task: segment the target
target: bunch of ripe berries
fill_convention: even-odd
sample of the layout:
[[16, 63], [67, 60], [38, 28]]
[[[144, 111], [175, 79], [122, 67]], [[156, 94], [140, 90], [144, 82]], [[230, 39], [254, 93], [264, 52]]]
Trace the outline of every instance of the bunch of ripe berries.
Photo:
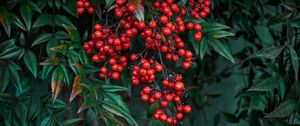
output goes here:
[[[119, 21], [118, 25], [110, 26], [103, 26], [99, 24], [94, 24], [94, 30], [90, 40], [84, 43], [83, 47], [87, 54], [91, 55], [92, 61], [96, 63], [102, 63], [105, 65], [100, 68], [99, 77], [102, 79], [107, 78], [115, 80], [119, 80], [124, 68], [131, 68], [131, 82], [134, 87], [141, 85], [144, 86], [140, 92], [141, 100], [151, 104], [158, 103], [157, 108], [153, 115], [153, 118], [163, 121], [171, 125], [178, 125], [187, 113], [191, 113], [191, 108], [184, 100], [187, 96], [187, 91], [182, 80], [182, 75], [170, 72], [163, 62], [181, 62], [181, 68], [186, 70], [192, 66], [192, 61], [193, 55], [192, 51], [185, 49], [185, 43], [182, 39], [179, 34], [191, 30], [195, 32], [193, 40], [200, 41], [202, 37], [202, 25], [187, 21], [182, 18], [189, 16], [196, 18], [205, 18], [210, 12], [210, 0], [188, 0], [187, 4], [191, 11], [189, 11], [184, 7], [180, 7], [173, 0], [155, 1], [152, 3], [151, 7], [147, 8], [153, 16], [146, 21], [138, 19], [136, 12], [144, 9], [142, 0], [138, 3], [131, 3], [130, 0], [116, 0], [113, 10], [113, 14]], [[138, 53], [132, 53], [128, 50], [134, 44], [132, 40], [138, 35], [144, 41], [143, 45], [146, 51]], [[89, 2], [82, 0], [77, 0], [77, 13], [82, 14], [85, 8], [90, 13], [94, 13], [94, 8], [91, 7]], [[145, 52], [154, 52], [152, 56], [147, 55]]]

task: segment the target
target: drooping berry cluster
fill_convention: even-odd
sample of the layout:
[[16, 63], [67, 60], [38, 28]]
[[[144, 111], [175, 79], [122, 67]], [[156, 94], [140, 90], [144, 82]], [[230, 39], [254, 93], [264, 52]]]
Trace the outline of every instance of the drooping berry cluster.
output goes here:
[[188, 1], [188, 5], [192, 10], [190, 11], [190, 15], [194, 18], [205, 18], [210, 12], [210, 0], [190, 0]]
[[[184, 115], [184, 113], [186, 114], [190, 113], [191, 109], [191, 107], [180, 100], [183, 98], [185, 98], [185, 94], [187, 90], [185, 90], [184, 85], [182, 81], [182, 76], [178, 74], [176, 74], [171, 76], [167, 79], [162, 81], [163, 90], [159, 90], [155, 87], [151, 88], [150, 86], [144, 86], [144, 87], [141, 91], [141, 100], [145, 102], [149, 102], [150, 104], [154, 104], [155, 102], [159, 102], [159, 106], [156, 110], [153, 116], [154, 119], [160, 120], [166, 122], [166, 123], [171, 125], [175, 125], [183, 119]], [[173, 110], [173, 109], [170, 104], [174, 104], [176, 106], [176, 110]]]
[[77, 14], [83, 14], [86, 9], [89, 14], [90, 14], [94, 13], [94, 9], [90, 4], [90, 2], [83, 0], [77, 0], [76, 4], [77, 8]]
[[[100, 67], [99, 78], [103, 79], [107, 78], [115, 80], [119, 79], [124, 69], [131, 68], [130, 74], [133, 87], [140, 85], [144, 86], [140, 93], [141, 100], [150, 104], [159, 103], [153, 116], [154, 119], [158, 119], [171, 125], [175, 125], [179, 124], [185, 115], [191, 112], [191, 107], [185, 101], [188, 92], [183, 83], [181, 74], [176, 74], [169, 70], [164, 62], [181, 62], [181, 68], [185, 70], [192, 66], [193, 52], [185, 48], [185, 43], [180, 34], [188, 30], [194, 30], [194, 40], [199, 41], [202, 37], [202, 26], [186, 20], [190, 15], [195, 18], [204, 17], [209, 13], [210, 0], [189, 0], [188, 5], [190, 9], [184, 7], [180, 7], [171, 0], [166, 0], [154, 1], [151, 6], [146, 6], [152, 16], [146, 20], [142, 20], [136, 16], [138, 9], [144, 8], [143, 2], [150, 2], [140, 0], [138, 4], [128, 0], [116, 0], [114, 4], [113, 13], [119, 23], [108, 26], [102, 26], [99, 24], [95, 24], [93, 33], [90, 40], [84, 43], [83, 47], [88, 55], [90, 54], [93, 62], [105, 65]], [[138, 36], [143, 43], [144, 49], [138, 53], [132, 53], [128, 51], [131, 45], [136, 43], [130, 43]], [[76, 3], [79, 8], [85, 7], [86, 1], [78, 0], [84, 3]], [[198, 16], [193, 15], [196, 11]], [[206, 14], [201, 14], [202, 12]]]
[[155, 74], [156, 72], [159, 73], [161, 72], [163, 68], [161, 64], [151, 59], [147, 60], [145, 59], [141, 59], [139, 65], [136, 65], [134, 66], [132, 71], [131, 74], [132, 75], [131, 80], [133, 86], [136, 86], [141, 83], [140, 82], [148, 84], [152, 84], [155, 78]]

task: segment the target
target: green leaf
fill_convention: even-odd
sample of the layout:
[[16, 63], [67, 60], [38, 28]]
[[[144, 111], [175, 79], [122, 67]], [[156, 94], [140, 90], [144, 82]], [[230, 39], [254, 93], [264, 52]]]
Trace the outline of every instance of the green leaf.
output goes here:
[[198, 54], [199, 56], [199, 45], [198, 47], [199, 43], [200, 42], [195, 41], [193, 38], [194, 33], [191, 31], [189, 32], [188, 33], [188, 39], [192, 46], [197, 56]]
[[63, 28], [67, 27], [70, 27], [70, 29], [76, 29], [76, 28], [70, 20], [65, 16], [60, 15], [56, 15], [54, 18], [54, 20], [55, 24], [61, 27], [65, 27]]
[[51, 116], [49, 116], [45, 118], [44, 119], [41, 123], [40, 125], [43, 126], [49, 126], [51, 124], [49, 124], [51, 120]]
[[75, 126], [83, 120], [82, 118], [73, 118], [75, 119], [70, 119], [63, 122], [63, 125], [66, 126]]
[[249, 91], [260, 91], [264, 92], [272, 90], [275, 88], [276, 88], [278, 79], [278, 77], [269, 77], [261, 81], [256, 84], [253, 85], [255, 86], [249, 87], [251, 88], [247, 90]]
[[230, 36], [234, 36], [235, 34], [232, 33], [227, 31], [221, 31], [223, 30], [219, 31], [216, 31], [212, 33], [209, 34], [209, 36], [213, 38], [218, 39]]
[[106, 7], [109, 8], [115, 0], [105, 0], [106, 2]]
[[57, 98], [61, 91], [63, 83], [64, 83], [64, 74], [62, 69], [59, 65], [54, 71], [52, 75], [51, 83], [52, 95], [52, 102], [55, 103], [56, 98]]
[[52, 70], [53, 68], [53, 66], [49, 65], [43, 65], [43, 67], [40, 74], [40, 78], [43, 80], [45, 80]]
[[196, 24], [200, 24], [205, 23], [205, 20], [202, 18], [198, 18], [200, 19], [192, 19], [192, 23], [193, 22]]
[[42, 13], [41, 10], [34, 2], [30, 1], [25, 1], [29, 3], [30, 7], [34, 10], [39, 13]]
[[235, 63], [235, 61], [230, 52], [229, 47], [228, 49], [227, 45], [223, 44], [222, 42], [215, 39], [215, 41], [210, 41], [209, 43], [210, 47], [211, 45], [213, 49], [221, 55], [226, 58], [233, 63]]
[[31, 46], [32, 47], [39, 44], [46, 42], [52, 37], [52, 34], [48, 33], [44, 33], [40, 35], [34, 40], [34, 41]]
[[15, 85], [18, 90], [22, 92], [23, 91], [22, 86], [20, 80], [19, 72], [18, 71], [14, 69], [9, 67], [10, 69], [9, 68], [10, 72], [10, 76], [12, 77], [11, 80]]
[[23, 59], [23, 60], [27, 67], [32, 73], [35, 78], [37, 75], [37, 58], [33, 52], [29, 51], [27, 51], [24, 56]]
[[35, 28], [47, 25], [52, 25], [53, 23], [53, 16], [49, 14], [45, 13], [46, 14], [41, 14], [36, 20], [33, 25], [33, 28]]
[[102, 91], [107, 92], [114, 92], [123, 91], [127, 91], [129, 90], [125, 87], [112, 85], [106, 84], [104, 85], [103, 85], [100, 87]]
[[20, 12], [23, 19], [25, 23], [27, 31], [28, 30], [29, 31], [31, 27], [32, 19], [32, 10], [30, 6], [22, 5], [20, 9]]
[[9, 71], [9, 69], [0, 69], [0, 72], [2, 75], [1, 74], [2, 78], [0, 81], [0, 84], [1, 92], [4, 92], [7, 88], [9, 81], [10, 76]]
[[4, 51], [3, 50], [0, 54], [0, 59], [6, 59], [17, 58], [22, 57], [25, 51], [23, 48], [17, 47], [11, 47], [13, 48], [9, 48]]
[[179, 6], [177, 7], [184, 7], [184, 4], [185, 6], [188, 0], [180, 0], [177, 5]]
[[69, 101], [72, 102], [73, 99], [82, 92], [82, 86], [80, 85], [81, 81], [81, 77], [82, 76], [78, 75], [74, 78], [73, 85], [73, 86], [71, 94]]
[[145, 14], [144, 9], [144, 7], [139, 4], [138, 3], [137, 8], [134, 13], [135, 17], [140, 21], [144, 21], [144, 16], [145, 18], [144, 12]]
[[256, 26], [255, 29], [257, 35], [260, 40], [265, 44], [271, 44], [275, 41], [274, 40], [269, 30], [266, 26]]
[[117, 95], [110, 93], [106, 93], [107, 95], [102, 103], [102, 107], [108, 111], [114, 114], [122, 117], [126, 119], [131, 126], [137, 126], [137, 124], [133, 118], [130, 114], [130, 113], [127, 107], [120, 96], [118, 95]]
[[294, 100], [288, 100], [282, 103], [277, 107], [270, 113], [268, 114], [266, 114], [265, 118], [284, 118], [290, 116], [297, 108], [297, 102]]
[[230, 113], [223, 112], [223, 114], [226, 120], [227, 121], [231, 123], [238, 123], [239, 122], [239, 118], [238, 118], [234, 115]]
[[278, 88], [279, 96], [282, 98], [280, 99], [284, 99], [286, 91], [285, 82], [285, 81], [282, 77], [278, 82]]
[[18, 98], [12, 95], [5, 93], [0, 93], [0, 102], [8, 104], [14, 104], [18, 102]]
[[203, 58], [208, 48], [208, 43], [207, 45], [208, 41], [208, 40], [204, 38], [200, 41], [199, 45], [200, 53], [199, 52], [200, 56], [200, 59], [204, 59]]
[[283, 51], [284, 47], [269, 46], [271, 47], [264, 48], [260, 50], [256, 53], [256, 56], [261, 57], [267, 58], [269, 59], [273, 59], [275, 58]]
[[273, 17], [269, 20], [269, 24], [274, 24], [284, 22], [292, 16], [292, 13], [290, 12], [287, 12], [283, 13]]
[[296, 17], [289, 22], [289, 24], [293, 27], [300, 28], [300, 16], [298, 16]]
[[220, 114], [216, 113], [218, 114], [215, 114], [213, 121], [214, 121], [213, 125], [214, 124], [213, 126], [217, 126], [219, 124], [220, 120]]
[[205, 23], [201, 26], [203, 27], [201, 31], [203, 33], [207, 33], [211, 32], [216, 31], [227, 29], [229, 29], [231, 28], [227, 26], [222, 24], [216, 23]]
[[294, 70], [295, 74], [295, 79], [297, 83], [298, 81], [298, 74], [299, 68], [298, 57], [296, 52], [293, 47], [289, 47], [290, 54], [291, 60]]

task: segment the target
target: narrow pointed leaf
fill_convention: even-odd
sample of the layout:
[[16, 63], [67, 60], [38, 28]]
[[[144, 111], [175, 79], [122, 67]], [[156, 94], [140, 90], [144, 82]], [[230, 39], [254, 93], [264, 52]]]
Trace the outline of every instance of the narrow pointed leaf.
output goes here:
[[32, 47], [39, 44], [46, 42], [52, 37], [52, 34], [48, 33], [44, 33], [40, 35], [34, 40], [34, 41], [31, 46]]
[[74, 78], [73, 85], [73, 86], [70, 98], [70, 102], [72, 102], [73, 99], [82, 92], [82, 86], [80, 85], [81, 81], [81, 77], [82, 76], [78, 75]]
[[282, 103], [271, 112], [272, 113], [266, 114], [265, 118], [284, 118], [290, 116], [297, 108], [297, 102], [293, 100], [290, 100], [286, 101]]
[[228, 47], [226, 47], [228, 46], [219, 41], [215, 40], [216, 41], [212, 41], [208, 42], [210, 46], [212, 46], [213, 49], [221, 55], [226, 58], [233, 63], [235, 63], [235, 61]]
[[29, 51], [27, 51], [24, 56], [23, 59], [23, 60], [27, 67], [32, 73], [35, 78], [37, 75], [37, 58], [33, 52]]
[[298, 76], [299, 66], [298, 57], [296, 52], [293, 47], [289, 47], [291, 60], [294, 70], [295, 74], [295, 79], [297, 83], [298, 81]]

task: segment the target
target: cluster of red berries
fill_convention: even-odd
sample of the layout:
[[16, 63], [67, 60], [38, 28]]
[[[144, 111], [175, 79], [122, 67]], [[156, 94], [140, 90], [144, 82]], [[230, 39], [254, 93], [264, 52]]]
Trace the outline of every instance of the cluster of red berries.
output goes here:
[[128, 63], [127, 62], [127, 57], [120, 55], [120, 51], [129, 49], [130, 47], [130, 40], [132, 36], [137, 34], [137, 32], [134, 32], [130, 35], [123, 34], [122, 33], [120, 37], [115, 37], [115, 35], [110, 28], [104, 28], [100, 25], [99, 24], [95, 24], [94, 29], [95, 30], [91, 37], [91, 40], [88, 41], [84, 43], [83, 47], [85, 50], [87, 54], [92, 54], [92, 61], [96, 63], [102, 61], [108, 61], [109, 65], [110, 65], [109, 69], [112, 71], [110, 72], [109, 73], [107, 67], [102, 67], [100, 70], [99, 78], [104, 78], [106, 77], [111, 78], [115, 80], [119, 79], [120, 75], [120, 74], [123, 70], [123, 67], [126, 67]]
[[188, 1], [188, 5], [192, 10], [190, 11], [190, 15], [194, 18], [205, 18], [210, 12], [210, 0], [190, 0]]
[[[152, 88], [149, 86], [145, 86], [141, 91], [141, 100], [145, 102], [149, 102], [150, 104], [154, 104], [155, 102], [159, 102], [159, 106], [156, 110], [153, 116], [154, 119], [157, 119], [165, 122], [168, 124], [172, 125], [176, 125], [179, 121], [183, 119], [184, 115], [183, 113], [187, 113], [186, 114], [190, 113], [191, 109], [192, 108], [188, 105], [184, 105], [184, 104], [181, 100], [182, 96], [183, 98], [185, 94], [186, 89], [185, 91], [184, 85], [182, 81], [182, 77], [180, 74], [176, 74], [172, 76], [171, 76], [167, 79], [162, 81], [163, 88], [164, 89], [160, 91], [154, 87]], [[170, 103], [174, 103], [176, 106], [176, 111], [172, 110], [171, 106]], [[170, 113], [171, 112], [168, 113], [167, 109], [171, 110], [173, 111]], [[172, 116], [167, 116], [170, 115]]]
[[90, 14], [94, 13], [94, 9], [90, 4], [90, 2], [83, 0], [77, 0], [76, 4], [77, 8], [77, 14], [83, 14], [86, 9], [89, 14]]
[[118, 18], [120, 18], [129, 13], [131, 13], [135, 12], [136, 8], [136, 6], [132, 4], [128, 4], [128, 2], [126, 1], [120, 0], [116, 0], [116, 2], [115, 2], [117, 6], [114, 10], [115, 16]]
[[[131, 74], [132, 75], [131, 80], [133, 86], [136, 86], [140, 84], [140, 82], [148, 84], [152, 84], [155, 78], [155, 74], [156, 72], [159, 73], [161, 72], [163, 68], [161, 64], [151, 59], [147, 60], [145, 59], [141, 59], [140, 62], [140, 64], [134, 66], [132, 71]], [[132, 59], [132, 56], [131, 57]]]
[[[95, 24], [93, 33], [90, 40], [84, 43], [83, 48], [85, 49], [86, 53], [92, 55], [92, 61], [96, 63], [104, 62], [104, 66], [100, 67], [99, 79], [110, 78], [115, 80], [119, 79], [124, 68], [127, 68], [128, 64], [132, 64], [126, 59], [130, 59], [133, 63], [131, 74], [131, 82], [134, 87], [141, 84], [147, 84], [140, 93], [141, 99], [143, 101], [152, 104], [156, 102], [160, 104], [153, 116], [154, 119], [158, 119], [172, 125], [177, 125], [183, 119], [184, 115], [191, 112], [191, 107], [183, 101], [186, 97], [187, 91], [182, 80], [182, 75], [179, 74], [169, 73], [168, 69], [165, 65], [162, 56], [167, 61], [178, 62], [181, 58], [182, 60], [181, 68], [185, 70], [191, 67], [193, 54], [190, 50], [185, 49], [185, 43], [181, 38], [179, 34], [189, 30], [195, 31], [194, 38], [197, 41], [201, 40], [202, 36], [201, 30], [203, 26], [190, 22], [186, 22], [183, 18], [190, 13], [192, 17], [197, 18], [201, 17], [204, 18], [209, 12], [210, 0], [189, 0], [188, 5], [192, 10], [188, 12], [184, 7], [179, 7], [173, 0], [155, 1], [152, 3], [152, 7], [149, 7], [150, 11], [153, 15], [148, 21], [140, 21], [135, 16], [137, 8], [143, 5], [142, 0], [136, 6], [127, 0], [116, 0], [113, 12], [116, 18], [121, 19], [119, 23], [113, 25], [104, 27], [98, 24]], [[139, 53], [128, 55], [128, 50], [131, 45], [131, 39], [138, 36], [144, 40], [144, 44], [145, 50]], [[83, 7], [87, 8], [91, 7], [88, 2], [86, 5], [86, 1], [78, 0], [77, 4], [78, 10]], [[153, 52], [151, 57], [147, 54], [151, 51]], [[166, 78], [167, 79], [161, 81], [161, 77]], [[161, 85], [155, 85], [152, 83], [160, 83]], [[160, 60], [154, 60], [159, 57]], [[176, 107], [174, 112], [174, 106]]]

